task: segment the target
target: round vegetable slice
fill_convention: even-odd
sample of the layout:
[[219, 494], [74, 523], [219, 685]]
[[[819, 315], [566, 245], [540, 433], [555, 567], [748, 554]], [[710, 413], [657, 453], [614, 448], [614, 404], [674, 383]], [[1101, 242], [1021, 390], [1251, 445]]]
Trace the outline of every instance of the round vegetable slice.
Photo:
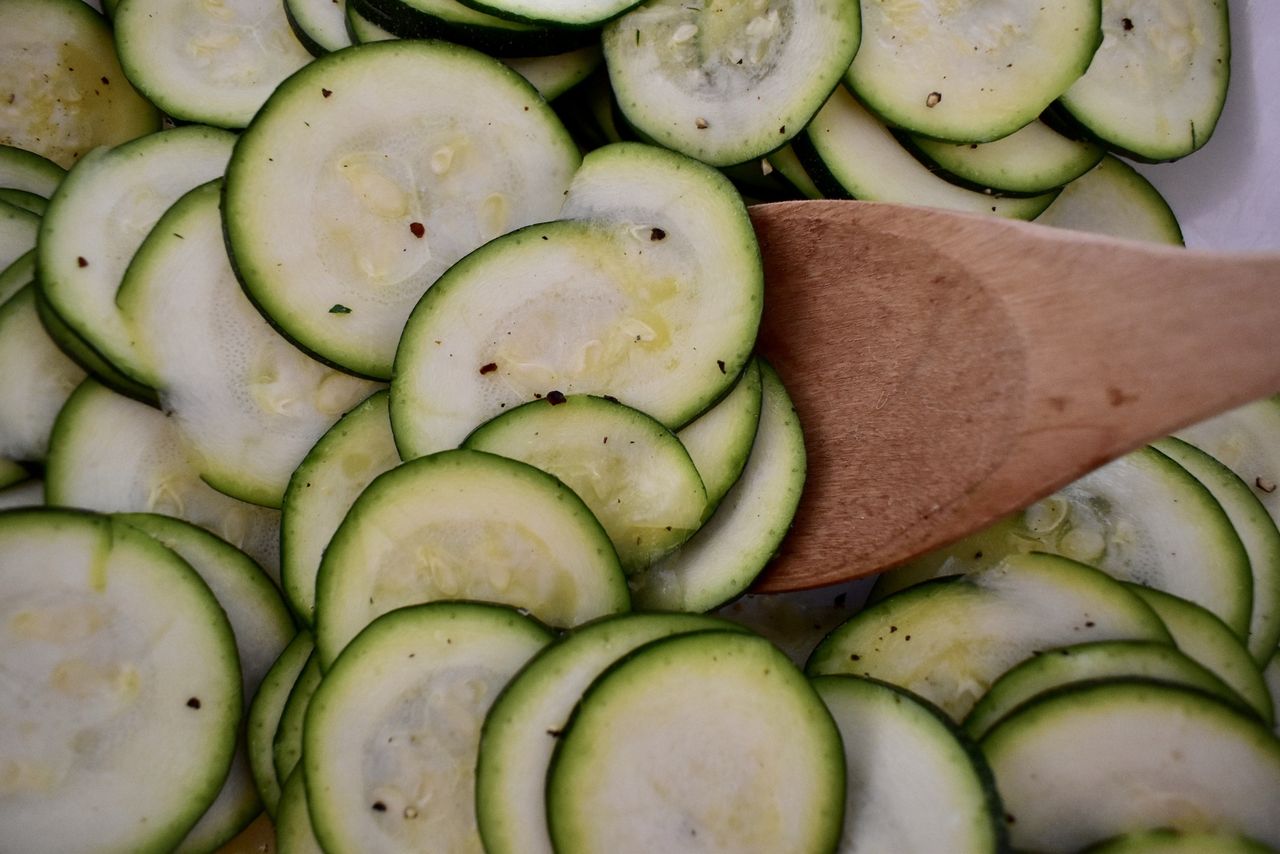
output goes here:
[[455, 450], [417, 459], [379, 476], [357, 499], [324, 554], [317, 582], [316, 640], [322, 666], [327, 667], [347, 643], [378, 615], [402, 606], [436, 600], [461, 598], [500, 602], [525, 609], [551, 626], [565, 627], [630, 608], [625, 580], [608, 537], [581, 500], [555, 478], [526, 464], [477, 451]]
[[96, 146], [118, 144], [160, 129], [160, 113], [133, 89], [119, 65], [110, 27], [100, 14], [79, 0], [7, 0], [0, 8], [0, 55], [6, 58], [0, 66], [0, 89], [7, 101], [0, 126], [0, 144], [33, 151], [65, 169]]
[[[451, 268], [420, 302], [403, 331], [392, 384], [391, 417], [398, 448], [406, 459], [456, 446], [479, 424], [513, 406], [551, 393], [609, 395], [675, 429], [719, 399], [749, 359], [759, 319], [762, 291], [759, 279], [727, 278], [690, 241], [704, 235], [644, 222], [642, 226], [573, 220], [530, 226], [491, 242]], [[738, 239], [737, 222], [728, 222], [733, 241]]]
[[863, 4], [864, 41], [845, 78], [862, 101], [889, 123], [925, 136], [958, 142], [986, 142], [1006, 136], [1031, 122], [1085, 72], [1101, 40], [1099, 0], [1053, 0], [1031, 3], [944, 2], [929, 0], [914, 3], [874, 2]]
[[1041, 224], [1116, 237], [1177, 245], [1183, 245], [1183, 235], [1174, 213], [1156, 188], [1132, 167], [1116, 157], [1107, 155], [1092, 169], [1065, 186], [1054, 200], [1035, 220]]
[[316, 837], [327, 852], [481, 851], [474, 810], [474, 768], [483, 717], [500, 689], [552, 636], [543, 626], [511, 609], [476, 603], [438, 603], [399, 610], [380, 618], [359, 635], [331, 667], [313, 697], [307, 714], [303, 760], [309, 809]]
[[750, 3], [727, 0], [651, 0], [604, 27], [603, 40], [606, 65], [619, 104], [628, 121], [648, 137], [665, 146], [719, 167], [753, 160], [785, 144], [805, 127], [849, 67], [861, 38], [859, 4], [821, 0], [754, 0]]
[[280, 780], [275, 769], [273, 745], [275, 735], [292, 689], [315, 649], [311, 634], [304, 631], [298, 633], [275, 661], [264, 677], [249, 708], [246, 733], [251, 770], [259, 793], [267, 813], [272, 816], [276, 815], [285, 781]]
[[580, 496], [610, 537], [624, 570], [630, 574], [643, 571], [698, 530], [707, 506], [707, 493], [692, 459], [675, 435], [646, 414], [603, 398], [576, 395], [526, 403], [482, 425], [467, 438], [464, 447], [519, 460], [554, 475]]
[[547, 778], [547, 816], [555, 850], [564, 854], [589, 851], [640, 852], [685, 850], [691, 842], [703, 851], [821, 851], [834, 849], [841, 830], [845, 771], [841, 739], [829, 712], [802, 674], [768, 640], [743, 634], [707, 630], [648, 643], [610, 668], [588, 690], [558, 743]]
[[0, 670], [6, 675], [0, 694], [0, 766], [5, 767], [0, 805], [0, 836], [6, 849], [24, 851], [168, 850], [179, 842], [217, 795], [231, 761], [242, 710], [241, 677], [232, 629], [210, 590], [185, 561], [147, 535], [121, 522], [78, 512], [46, 509], [0, 512], [0, 619], [6, 630], [0, 650]]
[[1016, 848], [1047, 852], [1072, 852], [1123, 832], [1162, 828], [1189, 831], [1212, 830], [1247, 835], [1274, 847], [1280, 843], [1280, 743], [1264, 725], [1207, 695], [1158, 682], [1098, 682], [1045, 695], [999, 723], [981, 742], [1004, 800], [1011, 841]]
[[1148, 640], [1170, 642], [1169, 634], [1155, 613], [1127, 587], [1093, 568], [1057, 556], [1034, 554], [1012, 556], [988, 569], [913, 587], [869, 607], [830, 634], [815, 650], [806, 668], [810, 674], [846, 673], [869, 676], [896, 684], [938, 705], [959, 722], [1001, 674], [1038, 651], [1093, 640]]
[[265, 3], [241, 0], [208, 3], [197, 0], [122, 0], [113, 16], [116, 44], [121, 63], [130, 80], [169, 115], [182, 120], [232, 128], [244, 128], [278, 84], [313, 58], [292, 31], [282, 2]]
[[609, 665], [641, 645], [665, 636], [710, 629], [733, 629], [731, 625], [713, 618], [687, 614], [629, 614], [599, 620], [575, 629], [558, 642], [545, 648], [504, 688], [487, 715], [481, 737], [476, 770], [476, 807], [480, 831], [488, 854], [552, 854], [546, 817], [545, 780], [556, 742], [584, 691]]
[[840, 852], [912, 852], [941, 851], [976, 854], [1003, 851], [1006, 845], [1002, 806], [989, 768], [974, 744], [939, 710], [898, 688], [872, 680], [848, 676], [824, 676], [813, 679], [813, 685], [830, 710], [841, 732], [846, 764], [846, 804]]
[[239, 141], [227, 172], [224, 213], [232, 258], [249, 296], [282, 332], [310, 351], [355, 373], [389, 378], [396, 345], [407, 316], [424, 291], [456, 260], [499, 234], [555, 216], [580, 155], [557, 117], [524, 79], [497, 61], [468, 49], [439, 42], [391, 41], [343, 49], [315, 61], [276, 90]]

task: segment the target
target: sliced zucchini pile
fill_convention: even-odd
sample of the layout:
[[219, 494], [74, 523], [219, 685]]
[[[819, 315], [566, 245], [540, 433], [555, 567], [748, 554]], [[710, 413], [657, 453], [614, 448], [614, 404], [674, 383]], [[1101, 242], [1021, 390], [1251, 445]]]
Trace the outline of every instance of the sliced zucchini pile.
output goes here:
[[[11, 0], [1, 6], [0, 191], [0, 756], [0, 850], [217, 850], [225, 845], [291, 851], [1000, 851], [1280, 846], [1280, 744], [1274, 731], [1280, 668], [1280, 401], [1264, 401], [1131, 455], [973, 538], [884, 578], [864, 608], [865, 584], [765, 600], [741, 597], [782, 545], [805, 483], [805, 437], [781, 376], [754, 352], [765, 292], [748, 202], [829, 195], [943, 206], [1174, 243], [1181, 237], [1168, 205], [1115, 152], [1166, 160], [1204, 143], [1221, 107], [1229, 49], [1221, 0], [1054, 0], [1040, 4], [794, 0], [324, 0], [108, 1], [113, 23], [79, 0]], [[1133, 108], [1147, 117], [1121, 128], [1112, 117]]]

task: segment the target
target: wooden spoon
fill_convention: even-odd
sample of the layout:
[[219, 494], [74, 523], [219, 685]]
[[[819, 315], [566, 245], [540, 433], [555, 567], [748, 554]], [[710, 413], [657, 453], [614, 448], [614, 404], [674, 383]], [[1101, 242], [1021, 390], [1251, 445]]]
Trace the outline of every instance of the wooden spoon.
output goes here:
[[807, 588], [871, 574], [958, 539], [1054, 491], [1117, 456], [1198, 420], [1280, 390], [1280, 255], [1223, 255], [1121, 241], [1023, 223], [919, 208], [845, 201], [764, 204], [750, 209], [765, 261], [766, 294], [760, 350], [777, 368], [793, 398], [807, 439], [808, 479], [793, 530], [755, 590], [776, 591]]

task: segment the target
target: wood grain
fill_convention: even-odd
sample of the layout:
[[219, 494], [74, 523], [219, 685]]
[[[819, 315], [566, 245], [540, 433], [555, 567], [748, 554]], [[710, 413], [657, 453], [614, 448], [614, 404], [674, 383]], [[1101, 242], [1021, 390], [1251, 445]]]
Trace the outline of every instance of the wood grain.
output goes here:
[[1280, 389], [1280, 256], [1231, 256], [1127, 242], [977, 216], [873, 203], [805, 201], [760, 205], [751, 209], [765, 261], [766, 301], [759, 349], [778, 369], [794, 401], [806, 434], [810, 471], [795, 525], [756, 590], [802, 589], [870, 574], [962, 537], [1153, 438]]

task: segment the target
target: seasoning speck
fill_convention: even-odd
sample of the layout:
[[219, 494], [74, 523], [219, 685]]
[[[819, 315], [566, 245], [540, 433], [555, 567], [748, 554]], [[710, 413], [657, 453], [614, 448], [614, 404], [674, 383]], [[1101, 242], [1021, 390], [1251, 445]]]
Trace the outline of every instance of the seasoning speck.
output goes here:
[[483, 365], [479, 368], [479, 372], [482, 376], [493, 372], [497, 370], [497, 366], [496, 363], [490, 362]]
[[1255, 484], [1256, 488], [1265, 493], [1269, 494], [1274, 493], [1277, 489], [1277, 484], [1274, 482], [1268, 482], [1263, 480], [1261, 476], [1255, 477]]
[[1131, 18], [1124, 17], [1121, 22], [1123, 28], [1126, 32], [1134, 29], [1134, 24]]
[[938, 105], [942, 100], [942, 95], [938, 92], [931, 92], [927, 97], [925, 102], [927, 107], [932, 108]]
[[78, 267], [83, 268], [87, 267], [89, 262], [82, 256], [77, 256], [77, 263]]
[[328, 98], [332, 95], [332, 91], [326, 88], [321, 88], [322, 97]]
[[726, 363], [722, 360], [717, 360], [717, 365], [721, 373], [724, 374], [726, 373]]
[[334, 314], [347, 314], [351, 313], [351, 309], [345, 305], [339, 304], [335, 304], [329, 309], [329, 313]]
[[547, 393], [546, 400], [553, 406], [562, 404], [566, 402], [566, 397], [560, 390], [552, 390]]
[[197, 710], [201, 708], [201, 701], [196, 697], [192, 697], [187, 700], [186, 705], [190, 708]]
[[695, 127], [698, 129], [706, 129], [710, 126], [708, 122], [704, 117], [699, 117], [695, 119]]
[[661, 241], [667, 236], [665, 231], [661, 228], [655, 227], [651, 229], [650, 236], [650, 241]]
[[385, 803], [381, 801], [378, 801], [372, 804], [372, 809], [379, 812], [387, 812], [387, 807]]
[[409, 228], [414, 237], [420, 239], [424, 237], [425, 233], [425, 228], [423, 224], [419, 222], [411, 222]]

